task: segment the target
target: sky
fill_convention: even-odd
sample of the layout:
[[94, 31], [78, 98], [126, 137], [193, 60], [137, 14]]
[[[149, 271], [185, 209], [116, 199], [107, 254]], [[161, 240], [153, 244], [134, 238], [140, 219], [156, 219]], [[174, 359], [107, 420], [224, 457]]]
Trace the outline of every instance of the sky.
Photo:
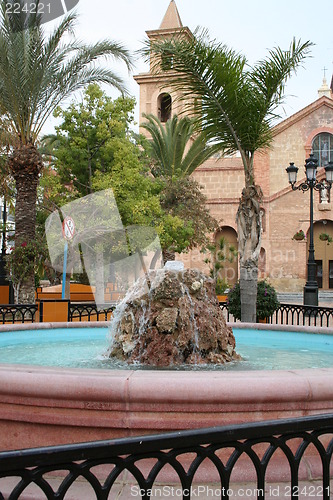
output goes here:
[[[284, 119], [317, 99], [317, 91], [322, 84], [325, 68], [327, 82], [330, 86], [333, 69], [333, 43], [332, 16], [329, 2], [320, 4], [307, 0], [205, 0], [175, 0], [183, 25], [194, 31], [197, 26], [207, 29], [211, 37], [245, 55], [250, 65], [267, 56], [269, 49], [277, 46], [287, 50], [294, 37], [303, 41], [309, 40], [315, 44], [311, 50], [311, 57], [306, 60], [303, 65], [287, 84], [285, 102], [281, 111]], [[107, 38], [120, 42], [128, 49], [133, 52], [141, 48], [146, 37], [145, 31], [158, 28], [168, 7], [170, 0], [79, 0], [76, 9], [79, 15], [75, 32], [76, 37], [83, 41], [92, 43]], [[113, 69], [123, 77], [130, 94], [139, 100], [139, 87], [122, 64], [111, 62]], [[134, 75], [148, 70], [143, 60], [136, 59]], [[46, 132], [50, 132], [56, 122], [52, 118], [46, 126]], [[110, 88], [105, 88], [106, 92], [114, 98], [120, 94]], [[137, 105], [134, 119], [139, 120], [139, 109]], [[58, 21], [54, 21], [45, 25], [51, 27]]]

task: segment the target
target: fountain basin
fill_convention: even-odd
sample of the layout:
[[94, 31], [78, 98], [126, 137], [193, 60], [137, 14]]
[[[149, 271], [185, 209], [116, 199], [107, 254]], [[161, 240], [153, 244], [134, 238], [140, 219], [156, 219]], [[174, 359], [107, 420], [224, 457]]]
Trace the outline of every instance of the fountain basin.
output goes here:
[[[122, 437], [171, 431], [241, 423], [333, 412], [333, 368], [293, 370], [229, 371], [112, 370], [56, 368], [22, 365], [4, 365], [0, 366], [0, 450], [8, 450]], [[41, 324], [5, 326], [0, 329], [45, 328], [88, 326], [99, 327], [107, 324], [99, 323]], [[268, 325], [241, 325], [237, 323], [237, 328], [243, 327], [260, 329], [297, 330], [297, 328]], [[333, 333], [327, 329], [301, 327], [301, 331]]]

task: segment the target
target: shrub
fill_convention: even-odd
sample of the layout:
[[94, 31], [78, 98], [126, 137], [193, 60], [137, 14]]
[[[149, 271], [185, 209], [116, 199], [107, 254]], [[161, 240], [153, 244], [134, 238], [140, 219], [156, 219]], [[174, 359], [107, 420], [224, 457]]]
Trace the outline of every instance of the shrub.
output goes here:
[[224, 295], [226, 291], [229, 287], [227, 280], [217, 277], [216, 280], [216, 285], [215, 290], [217, 295]]
[[[257, 301], [256, 306], [257, 320], [262, 319], [269, 317], [279, 308], [280, 304], [277, 298], [276, 291], [267, 281], [263, 280], [258, 282], [257, 289]], [[238, 281], [235, 286], [229, 291], [227, 303], [228, 307], [228, 311], [237, 319], [241, 319], [240, 285]]]
[[20, 286], [20, 285], [25, 278], [33, 270], [38, 281], [39, 276], [43, 274], [44, 263], [48, 255], [48, 253], [45, 244], [41, 241], [35, 241], [23, 242], [16, 247], [10, 247], [10, 253], [6, 255], [6, 267], [9, 277], [12, 282], [14, 289]]

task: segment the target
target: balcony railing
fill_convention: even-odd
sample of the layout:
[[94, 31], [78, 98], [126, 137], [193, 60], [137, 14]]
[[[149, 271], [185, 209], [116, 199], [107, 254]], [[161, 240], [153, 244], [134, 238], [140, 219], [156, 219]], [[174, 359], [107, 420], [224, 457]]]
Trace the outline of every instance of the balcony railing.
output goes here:
[[[83, 478], [90, 497], [100, 500], [115, 498], [117, 483], [125, 471], [133, 496], [147, 500], [155, 497], [153, 488], [163, 484], [170, 489], [173, 485], [178, 493], [177, 497], [190, 500], [197, 497], [197, 480], [200, 476], [200, 468], [205, 467], [205, 478], [209, 477], [210, 469], [214, 470], [218, 481], [214, 481], [214, 491], [218, 491], [221, 499], [226, 500], [233, 498], [238, 485], [231, 475], [245, 456], [247, 462], [246, 469], [251, 471], [250, 484], [254, 484], [252, 498], [264, 500], [269, 487], [268, 470], [274, 478], [276, 470], [280, 471], [282, 458], [287, 468], [287, 483], [279, 484], [280, 494], [276, 498], [318, 498], [326, 500], [330, 499], [330, 469], [333, 447], [333, 415], [320, 415], [307, 417], [211, 428], [121, 439], [6, 452], [0, 453], [0, 478], [7, 478], [5, 483], [0, 479], [0, 499], [19, 500], [21, 493], [35, 499], [44, 498], [51, 500], [65, 498], [68, 491], [72, 492], [76, 482]], [[301, 476], [309, 452], [316, 465], [319, 482], [303, 483]], [[81, 491], [79, 498], [86, 498], [85, 493]], [[169, 474], [171, 470], [173, 474], [171, 482]], [[305, 488], [307, 495], [301, 495]]]

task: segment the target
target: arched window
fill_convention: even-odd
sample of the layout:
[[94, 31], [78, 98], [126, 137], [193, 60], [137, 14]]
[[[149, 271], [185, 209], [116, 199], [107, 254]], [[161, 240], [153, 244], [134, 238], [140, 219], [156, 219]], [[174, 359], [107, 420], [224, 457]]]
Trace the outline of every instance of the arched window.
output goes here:
[[329, 161], [333, 161], [333, 135], [327, 132], [323, 132], [315, 136], [312, 142], [312, 152], [314, 155], [314, 157], [318, 159], [318, 166], [321, 167], [325, 166]]
[[161, 122], [165, 123], [166, 122], [170, 119], [171, 115], [172, 107], [172, 99], [169, 93], [162, 93], [158, 98], [158, 116]]

